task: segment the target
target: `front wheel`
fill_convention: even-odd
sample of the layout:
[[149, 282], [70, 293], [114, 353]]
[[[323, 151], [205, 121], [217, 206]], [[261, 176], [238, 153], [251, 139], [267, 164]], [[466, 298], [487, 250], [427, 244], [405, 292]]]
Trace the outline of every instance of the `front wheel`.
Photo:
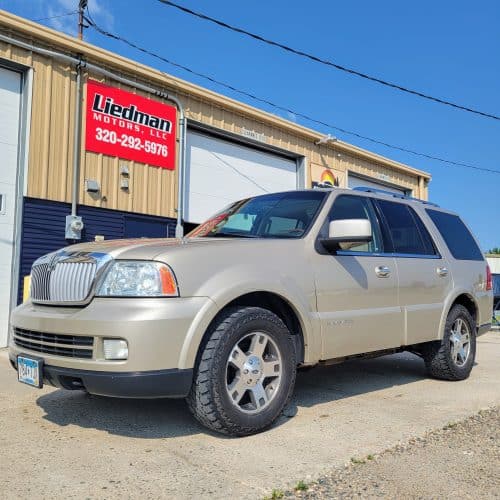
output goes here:
[[438, 379], [451, 380], [462, 380], [468, 378], [475, 360], [476, 346], [475, 324], [468, 310], [462, 305], [456, 304], [451, 308], [446, 321], [444, 336], [442, 341], [430, 343], [423, 356], [429, 374]]
[[293, 340], [290, 333], [279, 317], [267, 310], [256, 307], [234, 307], [224, 311], [210, 330], [208, 339], [202, 350], [191, 391], [187, 399], [189, 407], [194, 415], [202, 424], [215, 431], [230, 435], [241, 436], [257, 433], [270, 426], [278, 417], [292, 395], [296, 373], [296, 360]]

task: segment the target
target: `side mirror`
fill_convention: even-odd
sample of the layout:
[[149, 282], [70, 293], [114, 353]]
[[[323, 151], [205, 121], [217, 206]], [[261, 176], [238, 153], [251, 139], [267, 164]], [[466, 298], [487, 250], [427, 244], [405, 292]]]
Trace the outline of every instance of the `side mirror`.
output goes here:
[[329, 225], [329, 236], [320, 241], [327, 250], [339, 250], [337, 249], [347, 250], [362, 243], [369, 243], [372, 239], [372, 230], [370, 221], [367, 219], [344, 219], [340, 220], [331, 221]]

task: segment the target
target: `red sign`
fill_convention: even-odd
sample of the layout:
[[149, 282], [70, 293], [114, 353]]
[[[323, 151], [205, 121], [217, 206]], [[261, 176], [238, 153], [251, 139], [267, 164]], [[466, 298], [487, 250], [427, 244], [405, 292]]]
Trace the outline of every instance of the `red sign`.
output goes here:
[[171, 170], [175, 170], [176, 134], [176, 108], [126, 91], [89, 80], [87, 84], [86, 145], [86, 150], [135, 161]]

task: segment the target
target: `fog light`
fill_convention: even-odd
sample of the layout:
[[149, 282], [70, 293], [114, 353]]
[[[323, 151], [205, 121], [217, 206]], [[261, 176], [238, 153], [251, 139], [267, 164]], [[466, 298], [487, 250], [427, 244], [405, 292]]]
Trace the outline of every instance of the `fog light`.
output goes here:
[[126, 340], [120, 339], [104, 339], [103, 344], [104, 355], [105, 359], [110, 360], [124, 360], [128, 359], [128, 345]]

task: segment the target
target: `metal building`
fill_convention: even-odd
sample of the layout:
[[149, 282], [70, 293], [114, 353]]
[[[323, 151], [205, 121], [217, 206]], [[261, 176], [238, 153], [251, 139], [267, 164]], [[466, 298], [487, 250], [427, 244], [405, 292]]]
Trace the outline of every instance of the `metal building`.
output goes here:
[[296, 124], [8, 13], [0, 10], [0, 277], [0, 347], [7, 343], [9, 310], [21, 299], [22, 277], [28, 274], [32, 262], [41, 255], [79, 239], [172, 236], [181, 229], [198, 223], [231, 201], [259, 193], [311, 186], [317, 183], [343, 186], [372, 185], [426, 199], [429, 174]]

